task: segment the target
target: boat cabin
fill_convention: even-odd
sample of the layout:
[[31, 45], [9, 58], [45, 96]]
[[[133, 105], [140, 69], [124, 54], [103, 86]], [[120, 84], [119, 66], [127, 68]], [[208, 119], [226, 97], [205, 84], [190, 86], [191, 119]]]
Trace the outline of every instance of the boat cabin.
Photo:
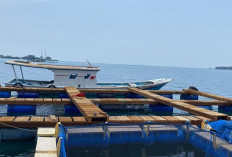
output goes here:
[[[79, 88], [92, 88], [97, 86], [97, 84], [96, 73], [101, 70], [97, 67], [94, 67], [90, 65], [86, 67], [87, 66], [75, 66], [59, 65], [43, 64], [39, 64], [30, 62], [20, 61], [7, 61], [4, 63], [12, 65], [12, 67], [14, 72], [15, 78], [6, 83], [5, 82], [5, 86], [10, 87], [47, 87], [52, 88], [69, 86], [73, 86]], [[38, 68], [42, 68], [50, 70], [54, 73], [54, 80], [46, 81], [30, 80], [26, 80], [24, 77], [22, 67], [27, 67]], [[13, 66], [19, 66], [21, 71], [21, 74], [22, 78], [18, 78], [15, 71], [15, 67]]]

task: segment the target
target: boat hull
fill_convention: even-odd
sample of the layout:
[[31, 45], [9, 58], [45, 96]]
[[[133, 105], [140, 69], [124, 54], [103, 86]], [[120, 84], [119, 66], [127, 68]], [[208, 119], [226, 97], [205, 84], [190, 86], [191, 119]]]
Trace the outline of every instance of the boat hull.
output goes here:
[[[157, 90], [158, 90], [171, 81], [173, 79], [158, 79], [154, 80], [151, 80], [138, 82], [122, 83], [97, 83], [97, 85], [91, 87], [83, 88], [84, 87], [78, 89], [126, 89], [129, 87], [134, 87], [142, 89]], [[20, 79], [16, 80], [17, 79], [13, 79], [6, 83], [5, 82], [5, 86], [8, 87], [13, 87], [17, 84], [21, 84], [23, 86], [21, 87], [36, 88], [55, 88], [53, 87], [59, 88], [63, 88], [63, 86], [55, 86], [50, 82], [52, 81], [44, 81], [28, 80], [24, 80]]]

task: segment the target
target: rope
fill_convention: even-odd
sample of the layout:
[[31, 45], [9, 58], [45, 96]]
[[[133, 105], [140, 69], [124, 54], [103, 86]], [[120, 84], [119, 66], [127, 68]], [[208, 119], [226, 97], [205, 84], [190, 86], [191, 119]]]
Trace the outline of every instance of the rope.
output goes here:
[[17, 127], [13, 126], [0, 122], [0, 124], [8, 127], [17, 129], [27, 131], [36, 132], [36, 130], [34, 130], [22, 128]]

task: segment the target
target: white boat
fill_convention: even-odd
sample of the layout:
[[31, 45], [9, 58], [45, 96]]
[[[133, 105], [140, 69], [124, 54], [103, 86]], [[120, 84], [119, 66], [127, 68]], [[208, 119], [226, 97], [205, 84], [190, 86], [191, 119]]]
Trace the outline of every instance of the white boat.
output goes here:
[[[101, 70], [97, 67], [93, 67], [90, 63], [89, 66], [74, 66], [60, 65], [44, 64], [40, 64], [31, 62], [19, 61], [7, 61], [4, 63], [12, 65], [15, 77], [11, 80], [5, 83], [6, 88], [7, 87], [38, 87], [45, 88], [43, 87], [52, 88], [62, 88], [66, 86], [73, 86], [77, 88], [93, 88], [102, 89], [106, 88], [117, 89], [124, 89], [130, 87], [137, 87], [143, 89], [158, 90], [166, 84], [172, 80], [173, 79], [158, 79], [138, 82], [122, 83], [97, 83], [97, 79], [96, 74]], [[22, 69], [23, 66], [26, 67], [38, 68], [42, 68], [50, 70], [54, 73], [54, 80], [47, 81], [31, 80], [24, 79], [24, 77]], [[22, 78], [18, 78], [16, 74], [15, 67], [13, 66], [19, 66], [21, 71]]]

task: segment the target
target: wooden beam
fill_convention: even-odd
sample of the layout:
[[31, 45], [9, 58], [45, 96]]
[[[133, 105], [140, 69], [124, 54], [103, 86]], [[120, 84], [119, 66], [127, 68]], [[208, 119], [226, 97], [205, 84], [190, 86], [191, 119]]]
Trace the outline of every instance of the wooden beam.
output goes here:
[[212, 111], [192, 105], [186, 103], [173, 101], [173, 100], [156, 94], [136, 88], [128, 88], [130, 91], [143, 96], [154, 100], [161, 103], [177, 108], [188, 112], [194, 114], [201, 116], [202, 116], [215, 120], [223, 119], [227, 119], [227, 117], [228, 115]]
[[[28, 128], [47, 127], [54, 127], [58, 121], [62, 123], [62, 125], [67, 126], [79, 126], [91, 124], [83, 117], [53, 117], [56, 119], [52, 121], [51, 117], [46, 117], [38, 116], [40, 117], [32, 116], [17, 116], [19, 117], [11, 116], [3, 116], [1, 117], [0, 118], [0, 128], [7, 128], [11, 126], [16, 127]], [[213, 120], [200, 116], [149, 116], [109, 116], [109, 122], [111, 123], [126, 124], [133, 124], [146, 122], [150, 121], [155, 123], [164, 124], [185, 124], [187, 120], [191, 123], [189, 124], [200, 125], [202, 121], [203, 120], [207, 120], [211, 121]]]
[[[16, 98], [13, 97], [9, 98], [0, 98], [0, 104], [17, 105], [73, 105], [72, 100], [71, 102], [70, 98], [61, 98], [63, 99], [57, 98]], [[152, 99], [138, 99], [120, 98], [94, 98], [89, 100], [96, 104], [101, 105], [142, 105], [147, 104], [152, 105], [156, 105], [160, 104], [156, 101]], [[208, 106], [212, 105], [229, 106], [232, 104], [230, 103], [225, 101], [211, 100], [172, 100], [178, 102], [182, 102], [197, 106]]]
[[[25, 92], [37, 92], [54, 93], [64, 93], [65, 91], [65, 89], [63, 88], [24, 88], [6, 87], [2, 87], [1, 86], [0, 91], [8, 91]], [[131, 92], [127, 89], [77, 89], [81, 92], [88, 93], [112, 93], [127, 94]], [[147, 90], [149, 91], [156, 94], [184, 94], [187, 92], [181, 91], [177, 91], [159, 90]]]
[[91, 123], [107, 122], [109, 117], [109, 116], [89, 100], [85, 97], [77, 97], [76, 95], [81, 93], [74, 87], [65, 87], [65, 89], [67, 93], [72, 101], [83, 115], [85, 117], [87, 121]]
[[231, 103], [232, 103], [232, 98], [228, 98], [223, 96], [219, 96], [217, 95], [204, 92], [194, 90], [190, 89], [187, 90], [185, 89], [182, 90], [187, 93], [201, 96], [214, 99], [224, 101]]

